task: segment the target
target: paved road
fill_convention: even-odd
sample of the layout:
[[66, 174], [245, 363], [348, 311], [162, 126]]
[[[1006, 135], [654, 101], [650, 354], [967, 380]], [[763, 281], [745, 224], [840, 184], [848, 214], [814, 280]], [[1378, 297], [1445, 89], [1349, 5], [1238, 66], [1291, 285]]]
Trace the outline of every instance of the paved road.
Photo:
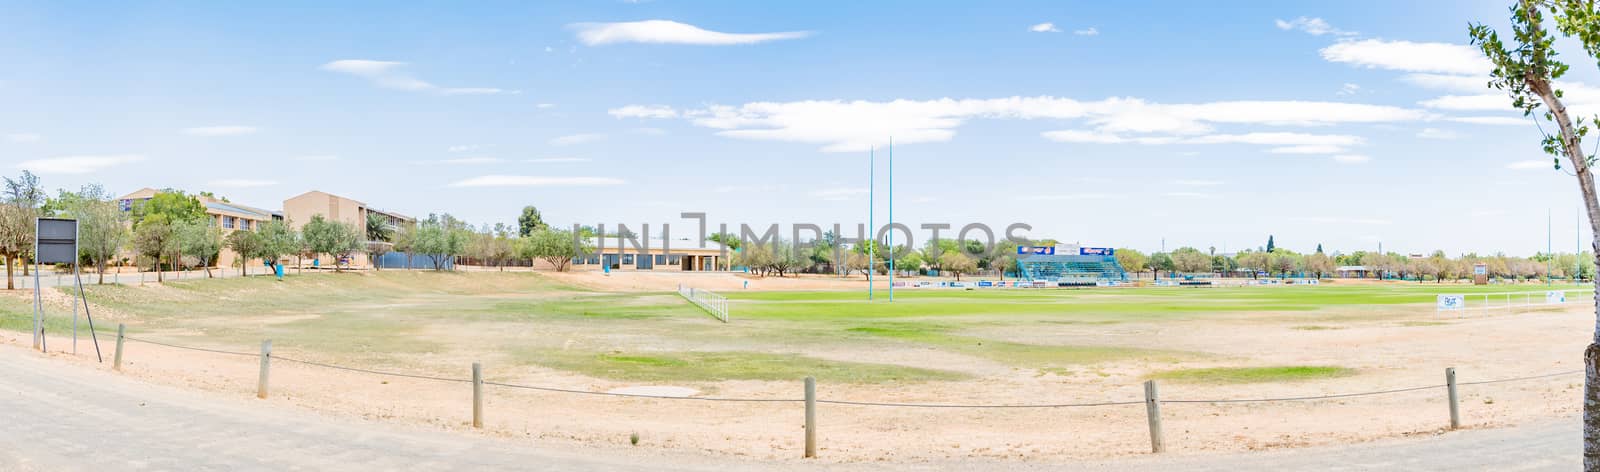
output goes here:
[[57, 362], [17, 346], [0, 345], [0, 471], [192, 470], [352, 470], [660, 470], [732, 472], [761, 470], [846, 471], [968, 470], [1036, 471], [1129, 470], [1245, 471], [1250, 470], [1487, 470], [1510, 471], [1579, 470], [1577, 418], [1568, 418], [1501, 430], [1466, 431], [1428, 438], [1388, 441], [1352, 446], [1284, 450], [1253, 454], [1150, 457], [1099, 463], [1051, 464], [967, 461], [904, 465], [803, 463], [799, 461], [768, 463], [668, 454], [646, 448], [616, 449], [552, 448], [528, 441], [515, 442], [470, 434], [458, 434], [345, 418], [334, 418], [287, 406], [149, 384], [110, 373]]

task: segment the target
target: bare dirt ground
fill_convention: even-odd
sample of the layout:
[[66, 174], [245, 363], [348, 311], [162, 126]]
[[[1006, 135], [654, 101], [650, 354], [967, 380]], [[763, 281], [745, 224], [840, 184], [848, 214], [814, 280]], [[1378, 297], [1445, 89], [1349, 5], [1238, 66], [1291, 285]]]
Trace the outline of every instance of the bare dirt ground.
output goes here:
[[[1590, 320], [1586, 303], [1572, 303], [1561, 309], [1442, 316], [1427, 307], [1396, 307], [1351, 314], [1356, 320], [1325, 329], [1309, 329], [1299, 314], [1121, 323], [1110, 326], [1071, 324], [996, 329], [983, 335], [1006, 340], [1104, 340], [1208, 353], [1205, 359], [1184, 362], [1183, 367], [1203, 367], [1245, 358], [1258, 365], [1336, 365], [1357, 369], [1358, 376], [1303, 382], [1219, 385], [1166, 383], [1161, 388], [1165, 400], [1238, 399], [1336, 394], [1443, 384], [1445, 367], [1457, 367], [1461, 383], [1578, 370]], [[1149, 449], [1143, 404], [1098, 407], [969, 409], [821, 405], [819, 433], [824, 460], [920, 462], [965, 458], [1046, 460], [1101, 459], [1143, 454]], [[777, 460], [800, 456], [803, 411], [799, 402], [750, 403], [604, 397], [488, 386], [486, 397], [487, 433], [495, 436], [626, 448], [631, 434], [638, 433], [650, 448]], [[1167, 403], [1163, 408], [1168, 449], [1178, 453], [1241, 451], [1373, 441], [1382, 438], [1438, 434], [1448, 425], [1445, 390], [1439, 388], [1377, 396], [1264, 403]], [[1123, 361], [1058, 372], [1042, 372], [974, 359], [948, 356], [914, 359], [916, 353], [856, 351], [818, 354], [882, 362], [938, 361], [942, 368], [984, 374], [980, 381], [819, 386], [819, 397], [832, 400], [989, 405], [1139, 401], [1147, 373], [1175, 366], [1143, 361]], [[277, 360], [272, 366], [272, 403], [448, 430], [469, 430], [470, 384], [372, 375]], [[128, 342], [124, 374], [148, 381], [243, 397], [255, 394], [258, 359], [253, 355], [216, 354]], [[1462, 415], [1465, 428], [1492, 428], [1569, 415], [1578, 410], [1581, 374], [1525, 381], [1462, 387]], [[456, 372], [411, 372], [465, 379], [473, 361], [483, 361], [487, 380], [595, 392], [652, 385], [606, 380], [545, 368], [502, 368], [492, 353], [469, 354], [421, 353], [433, 365], [460, 365]], [[742, 289], [744, 277], [725, 274], [577, 273], [553, 275], [557, 280], [609, 290], [672, 290], [680, 281], [715, 290]], [[689, 385], [712, 397], [798, 399], [803, 389], [795, 382], [727, 381]], [[861, 281], [768, 278], [751, 280], [752, 290], [792, 290], [861, 286]], [[53, 354], [74, 364], [94, 362], [86, 335], [77, 355]], [[27, 346], [27, 334], [6, 332], [0, 342]], [[51, 346], [60, 353], [68, 344], [58, 334]], [[113, 340], [101, 338], [109, 364]], [[276, 355], [292, 358], [303, 354], [281, 349]]]

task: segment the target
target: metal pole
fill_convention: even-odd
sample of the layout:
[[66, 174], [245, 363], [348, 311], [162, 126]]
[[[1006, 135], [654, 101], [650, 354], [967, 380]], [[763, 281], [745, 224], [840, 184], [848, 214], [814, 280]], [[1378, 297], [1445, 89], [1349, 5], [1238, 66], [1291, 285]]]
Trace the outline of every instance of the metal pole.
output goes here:
[[[75, 357], [77, 353], [78, 337], [78, 300], [74, 300], [73, 305], [73, 320], [72, 343], [72, 353]], [[82, 297], [82, 293], [81, 284], [79, 284], [77, 296], [80, 300]], [[77, 272], [77, 262], [75, 261], [73, 265], [74, 269], [75, 279]], [[59, 273], [58, 275], [58, 286], [59, 284]]]
[[[91, 340], [95, 347], [97, 358], [97, 362], [103, 362], [103, 358], [99, 347], [91, 313], [84, 291], [80, 273], [77, 269], [77, 265], [75, 264], [74, 276], [78, 291], [78, 298], [83, 305], [85, 319], [87, 320], [91, 335]], [[76, 301], [74, 305], [76, 308]]]
[[1450, 420], [1450, 429], [1454, 430], [1460, 427], [1456, 374], [1455, 369], [1452, 367], [1446, 369], [1446, 375]]
[[43, 314], [39, 288], [40, 276], [38, 269], [38, 264], [34, 263], [34, 269], [33, 273], [35, 285], [33, 289], [35, 326], [34, 327], [35, 338], [34, 343], [34, 348], [43, 350], [44, 343], [43, 324]]
[[874, 217], [875, 211], [874, 205], [875, 201], [875, 148], [869, 148], [869, 214], [868, 233], [864, 238], [868, 243], [868, 260], [867, 277], [869, 284], [869, 301], [873, 299], [874, 291], [872, 278], [876, 263], [875, 259], [876, 229]]
[[889, 216], [888, 246], [889, 256], [889, 300], [891, 303], [894, 299], [895, 254], [893, 240], [893, 227], [894, 223], [893, 208], [893, 178], [894, 174], [893, 157], [893, 141], [891, 136], [889, 139], [889, 176], [888, 180], [889, 184], [888, 206]]
[[816, 458], [816, 403], [815, 378], [808, 376], [804, 380], [805, 416], [805, 433], [804, 458]]

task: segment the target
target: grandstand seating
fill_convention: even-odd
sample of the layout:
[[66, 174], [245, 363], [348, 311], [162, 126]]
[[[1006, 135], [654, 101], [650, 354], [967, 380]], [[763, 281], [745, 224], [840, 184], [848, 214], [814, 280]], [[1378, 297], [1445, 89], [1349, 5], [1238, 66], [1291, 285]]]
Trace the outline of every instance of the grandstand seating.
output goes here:
[[1018, 263], [1024, 279], [1065, 282], [1076, 281], [1127, 281], [1126, 272], [1116, 260], [1114, 256], [1086, 255], [1026, 255], [1019, 258]]

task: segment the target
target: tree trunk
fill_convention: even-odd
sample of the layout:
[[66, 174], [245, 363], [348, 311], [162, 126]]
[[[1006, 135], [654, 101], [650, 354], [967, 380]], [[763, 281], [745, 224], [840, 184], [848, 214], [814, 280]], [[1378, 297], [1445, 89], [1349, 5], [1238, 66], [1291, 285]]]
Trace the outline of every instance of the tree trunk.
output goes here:
[[103, 285], [104, 281], [104, 274], [106, 267], [105, 261], [103, 259], [96, 262], [97, 269], [98, 275], [97, 285]]
[[5, 257], [6, 265], [7, 290], [15, 290], [14, 279], [14, 269], [15, 265], [11, 262], [16, 260], [10, 256]]

